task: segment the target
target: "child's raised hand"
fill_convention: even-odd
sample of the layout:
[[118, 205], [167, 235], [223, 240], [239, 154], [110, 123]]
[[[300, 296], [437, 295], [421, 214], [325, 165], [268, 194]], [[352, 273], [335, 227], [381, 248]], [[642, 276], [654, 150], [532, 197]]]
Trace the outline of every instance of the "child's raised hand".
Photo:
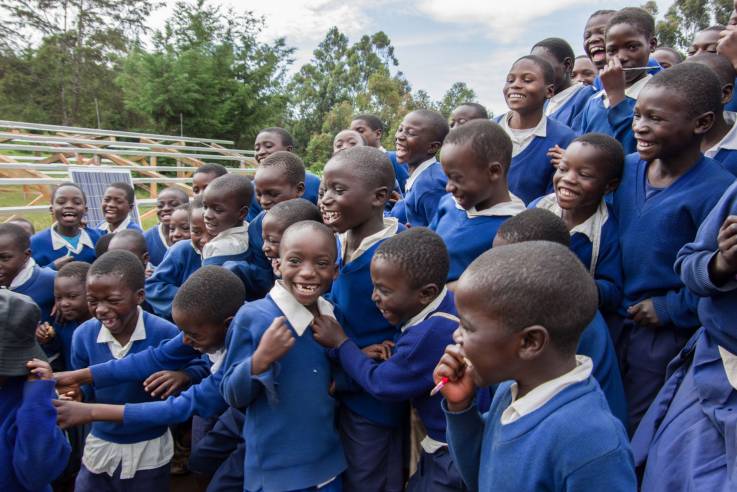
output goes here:
[[53, 380], [53, 372], [48, 362], [38, 359], [34, 358], [26, 364], [30, 372], [27, 378], [28, 381], [49, 380]]
[[448, 345], [445, 350], [444, 354], [438, 363], [433, 373], [433, 380], [437, 383], [447, 377], [447, 382], [440, 390], [447, 402], [448, 410], [455, 412], [462, 411], [469, 407], [475, 395], [476, 389], [476, 385], [473, 380], [472, 374], [473, 368], [465, 361], [467, 360], [460, 345]]
[[546, 155], [550, 160], [552, 166], [556, 168], [561, 161], [566, 150], [555, 144], [555, 146], [549, 149]]
[[48, 322], [40, 323], [39, 324], [36, 329], [35, 334], [37, 341], [42, 344], [46, 344], [50, 342], [54, 338], [55, 334], [54, 330]]
[[720, 228], [717, 238], [718, 246], [718, 251], [712, 262], [713, 264], [710, 273], [719, 284], [723, 284], [737, 273], [737, 215], [729, 215]]
[[616, 106], [617, 104], [625, 99], [625, 90], [626, 86], [625, 75], [621, 62], [616, 56], [609, 59], [607, 64], [599, 73], [600, 80], [608, 98], [610, 107]]
[[276, 318], [264, 333], [257, 348], [252, 357], [251, 364], [251, 374], [256, 375], [265, 372], [273, 362], [277, 361], [289, 351], [295, 343], [295, 339], [286, 323], [285, 316]]
[[56, 381], [56, 388], [58, 393], [65, 394], [72, 392], [79, 393], [79, 386], [82, 384], [88, 384], [92, 383], [92, 375], [89, 368], [79, 369], [80, 370], [56, 372], [52, 375]]
[[654, 306], [652, 299], [647, 299], [629, 307], [627, 311], [630, 318], [637, 324], [645, 327], [654, 328], [660, 327], [661, 324]]
[[326, 348], [337, 348], [348, 339], [343, 329], [334, 317], [330, 316], [318, 315], [314, 320], [312, 324], [312, 328], [314, 339]]
[[730, 25], [720, 32], [719, 37], [720, 39], [717, 46], [717, 52], [729, 59], [733, 66], [737, 68], [737, 26]]
[[159, 397], [163, 400], [170, 396], [178, 394], [189, 386], [191, 382], [190, 376], [184, 372], [180, 371], [168, 371], [159, 371], [150, 375], [143, 383], [145, 391], [151, 394], [152, 397]]
[[85, 424], [89, 423], [93, 421], [92, 409], [92, 405], [88, 404], [64, 399], [65, 400], [51, 400], [57, 412], [57, 424], [63, 429]]
[[53, 262], [54, 268], [54, 269], [58, 271], [62, 267], [68, 263], [74, 261], [74, 257], [70, 256], [64, 256], [59, 258]]

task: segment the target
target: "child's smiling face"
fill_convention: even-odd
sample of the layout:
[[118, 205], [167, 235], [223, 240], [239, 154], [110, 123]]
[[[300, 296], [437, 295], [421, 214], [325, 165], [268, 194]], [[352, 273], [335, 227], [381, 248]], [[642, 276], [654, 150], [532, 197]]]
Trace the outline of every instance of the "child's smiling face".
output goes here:
[[204, 212], [203, 208], [200, 207], [196, 208], [192, 208], [190, 216], [190, 238], [194, 247], [201, 251], [204, 246], [210, 238], [207, 232], [204, 221]]
[[86, 292], [85, 283], [82, 279], [75, 277], [67, 277], [57, 276], [54, 283], [54, 292], [55, 304], [60, 312], [62, 318], [67, 321], [87, 320], [90, 315], [86, 297]]
[[501, 167], [500, 163], [495, 169], [499, 172], [494, 173], [489, 163], [480, 161], [472, 150], [470, 141], [463, 144], [445, 144], [441, 150], [440, 161], [447, 178], [446, 191], [452, 194], [458, 204], [466, 210], [476, 207], [480, 211], [493, 205], [491, 201], [495, 188], [496, 178], [500, 177]]
[[172, 245], [180, 241], [190, 239], [190, 222], [189, 211], [182, 209], [174, 211], [171, 216], [169, 228], [170, 228], [169, 236], [169, 240]]
[[168, 227], [171, 216], [175, 208], [183, 204], [181, 196], [177, 191], [171, 190], [164, 190], [159, 195], [157, 199], [157, 215], [159, 222]]
[[373, 284], [372, 299], [384, 318], [390, 323], [395, 326], [407, 321], [418, 314], [428, 304], [423, 302], [423, 294], [421, 289], [413, 288], [410, 284], [407, 274], [397, 262], [383, 257], [374, 256], [370, 266], [371, 279]]
[[434, 140], [431, 123], [418, 112], [411, 112], [404, 118], [395, 135], [395, 144], [397, 161], [409, 164], [413, 166], [418, 164], [433, 157], [442, 143]]
[[123, 222], [133, 208], [133, 204], [129, 203], [125, 191], [114, 187], [108, 187], [105, 192], [102, 201], [102, 209], [106, 222], [113, 225], [117, 225]]
[[275, 152], [280, 151], [292, 151], [294, 148], [290, 145], [285, 145], [282, 138], [278, 133], [272, 132], [260, 132], [257, 136], [254, 144], [255, 158], [258, 164], [264, 159]]
[[62, 186], [56, 190], [52, 204], [50, 208], [56, 222], [61, 226], [67, 228], [77, 228], [81, 226], [81, 221], [87, 210], [86, 200], [82, 192], [77, 188], [73, 186]]
[[209, 186], [204, 193], [203, 199], [204, 223], [208, 234], [213, 237], [228, 229], [242, 225], [245, 217], [248, 210], [248, 206], [241, 206], [242, 199], [234, 193], [228, 193], [222, 194], [218, 192], [213, 192]]
[[510, 110], [522, 113], [526, 113], [538, 110], [543, 107], [545, 101], [553, 95], [553, 84], [547, 84], [544, 78], [544, 74], [540, 66], [532, 60], [528, 59], [523, 59], [516, 62], [509, 71], [503, 90], [504, 97]]
[[134, 290], [124, 284], [120, 275], [109, 274], [91, 275], [87, 278], [86, 287], [87, 301], [90, 313], [106, 327], [113, 336], [128, 335], [134, 331], [138, 317], [138, 306], [143, 303], [144, 297], [143, 289]]
[[377, 197], [376, 190], [371, 189], [369, 185], [358, 173], [352, 172], [351, 165], [343, 160], [330, 160], [324, 169], [323, 182], [326, 190], [320, 201], [320, 208], [323, 218], [323, 222], [336, 232], [342, 233], [366, 222], [372, 215], [375, 207], [383, 207], [383, 202]]
[[283, 166], [275, 165], [266, 167], [259, 167], [254, 178], [254, 186], [256, 197], [263, 210], [268, 210], [273, 206], [278, 203], [288, 200], [301, 197], [304, 192], [304, 183], [300, 182], [296, 184], [291, 183]]
[[614, 13], [595, 15], [587, 21], [584, 32], [584, 50], [586, 54], [593, 63], [598, 71], [605, 67], [607, 62], [605, 38], [606, 34], [606, 25]]
[[613, 190], [616, 185], [617, 180], [607, 175], [607, 170], [601, 168], [601, 150], [593, 146], [579, 142], [573, 142], [567, 149], [553, 176], [553, 182], [557, 201], [562, 209], [567, 210], [598, 205], [606, 193]]
[[[656, 43], [656, 38], [649, 39], [633, 25], [624, 23], [619, 23], [609, 27], [606, 34], [606, 52], [607, 60], [617, 57], [624, 68], [642, 67], [647, 65], [649, 60], [650, 54], [654, 51]], [[646, 70], [630, 70], [624, 72], [625, 76], [625, 81], [629, 86], [646, 74]]]

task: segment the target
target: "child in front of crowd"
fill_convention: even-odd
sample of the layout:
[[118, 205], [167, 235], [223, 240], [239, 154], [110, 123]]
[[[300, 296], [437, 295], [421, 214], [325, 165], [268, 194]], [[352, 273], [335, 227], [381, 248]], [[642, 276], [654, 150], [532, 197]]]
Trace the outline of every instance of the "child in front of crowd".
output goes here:
[[228, 174], [228, 169], [220, 164], [214, 163], [206, 163], [197, 168], [194, 172], [192, 178], [193, 183], [192, 188], [194, 196], [199, 196], [203, 194], [210, 182], [217, 178]]
[[720, 37], [720, 33], [725, 30], [725, 26], [721, 25], [712, 25], [696, 33], [687, 51], [688, 57], [704, 53], [717, 53], [717, 47]]
[[60, 184], [53, 190], [51, 201], [50, 210], [55, 222], [52, 226], [37, 233], [31, 237], [31, 249], [33, 258], [39, 266], [45, 266], [57, 270], [67, 263], [76, 260], [91, 263], [95, 260], [95, 245], [101, 234], [100, 231], [83, 227], [82, 222], [87, 210], [87, 202], [86, 195], [79, 186], [70, 182]]
[[668, 46], [663, 46], [661, 45], [656, 48], [652, 56], [663, 69], [668, 69], [684, 61], [684, 56], [680, 52], [673, 48]]
[[[582, 112], [580, 120], [573, 126], [580, 134], [596, 132], [609, 135], [617, 139], [623, 146], [626, 154], [636, 151], [635, 140], [632, 130], [633, 109], [640, 92], [651, 77], [646, 69], [637, 70], [648, 65], [649, 59], [657, 44], [653, 17], [641, 8], [625, 8], [611, 15], [606, 26], [606, 66], [601, 67], [599, 76], [604, 89], [591, 98]], [[597, 44], [593, 60], [595, 64], [602, 57]]]
[[427, 432], [421, 444], [422, 450], [417, 471], [410, 479], [407, 491], [451, 490], [464, 491], [463, 483], [449, 455], [445, 433], [445, 418], [440, 407], [440, 394], [430, 394], [434, 384], [432, 373], [446, 346], [453, 343], [453, 333], [459, 324], [452, 294], [445, 286], [450, 264], [447, 250], [440, 236], [424, 228], [413, 228], [384, 241], [376, 251], [371, 262], [372, 298], [388, 322], [401, 328], [401, 333], [395, 341], [390, 357], [385, 361], [373, 359], [349, 339], [339, 324], [330, 318], [322, 317], [313, 324], [314, 338], [328, 349], [334, 349], [342, 367], [349, 377], [377, 399], [389, 401], [403, 401], [410, 400]]
[[227, 174], [213, 180], [207, 187], [203, 195], [204, 222], [207, 233], [211, 238], [204, 246], [202, 250], [202, 264], [212, 264], [221, 265], [227, 261], [247, 261], [249, 257], [247, 228], [248, 224], [245, 220], [253, 192], [253, 188], [250, 180], [245, 175]]
[[350, 125], [350, 129], [358, 132], [363, 138], [367, 146], [377, 148], [385, 152], [392, 163], [394, 169], [400, 196], [405, 193], [405, 187], [409, 172], [407, 166], [399, 163], [397, 159], [395, 151], [387, 151], [382, 145], [381, 140], [384, 134], [385, 126], [381, 119], [375, 115], [365, 113], [354, 116]]
[[595, 278], [599, 295], [599, 307], [606, 316], [616, 316], [622, 300], [622, 263], [617, 222], [604, 197], [616, 190], [622, 175], [624, 156], [621, 144], [608, 135], [591, 133], [577, 138], [566, 149], [553, 177], [554, 192], [532, 202], [529, 206], [548, 210], [562, 218], [571, 234], [571, 248]]
[[580, 55], [575, 58], [573, 68], [571, 74], [571, 80], [575, 83], [580, 83], [585, 85], [592, 86], [598, 72], [595, 66], [588, 56], [584, 55]]
[[525, 210], [524, 204], [510, 195], [507, 185], [507, 177], [512, 157], [512, 143], [504, 130], [497, 124], [487, 120], [478, 119], [467, 123], [451, 131], [445, 139], [440, 155], [443, 171], [447, 177], [446, 194], [441, 200], [437, 212], [429, 227], [441, 237], [446, 245], [450, 259], [450, 266], [447, 279], [449, 283], [454, 283], [473, 260], [490, 247], [497, 228], [507, 219]]
[[712, 70], [700, 64], [683, 63], [655, 75], [642, 91], [635, 107], [633, 126], [639, 152], [626, 158], [622, 181], [613, 197], [613, 208], [618, 221], [624, 273], [624, 300], [619, 314], [628, 316], [621, 332], [615, 335], [630, 413], [630, 424], [633, 431], [664, 382], [666, 366], [680, 351], [699, 325], [696, 309], [696, 298], [675, 273], [673, 267], [679, 248], [693, 240], [700, 225], [735, 177], [719, 164], [701, 154], [701, 141], [713, 124], [715, 114], [721, 110], [721, 84]]
[[0, 483], [9, 492], [51, 491], [50, 483], [63, 472], [69, 459], [71, 448], [65, 436], [57, 426], [52, 400], [56, 397], [52, 372], [43, 352], [34, 337], [34, 331], [40, 320], [40, 309], [25, 296], [17, 294], [6, 289], [0, 289], [0, 317], [3, 321], [0, 331], [0, 429]]
[[533, 46], [530, 54], [546, 60], [553, 68], [555, 76], [554, 83], [554, 94], [545, 104], [544, 115], [572, 128], [573, 123], [585, 106], [589, 98], [595, 94], [595, 90], [591, 86], [580, 83], [575, 83], [572, 79], [572, 73], [575, 59], [573, 50], [567, 42], [560, 38], [546, 38]]
[[391, 216], [397, 218], [403, 223], [407, 223], [413, 226], [428, 226], [434, 217], [440, 200], [446, 193], [445, 188], [447, 181], [436, 155], [449, 131], [448, 125], [444, 117], [437, 112], [425, 109], [420, 109], [411, 112], [405, 116], [397, 130], [395, 138], [396, 156], [399, 163], [406, 164], [410, 173], [405, 185], [405, 195], [391, 211]]
[[150, 263], [155, 267], [159, 265], [163, 259], [166, 252], [171, 245], [170, 239], [171, 227], [171, 218], [176, 208], [189, 202], [189, 198], [186, 192], [178, 188], [170, 187], [160, 192], [156, 199], [156, 212], [159, 223], [155, 226], [145, 231], [144, 236], [146, 240]]
[[340, 131], [336, 134], [333, 140], [333, 155], [348, 148], [366, 145], [365, 141], [361, 135], [361, 134], [354, 130], [348, 129]]
[[468, 122], [475, 119], [479, 119], [488, 120], [489, 118], [486, 108], [481, 104], [473, 102], [466, 102], [461, 104], [452, 111], [449, 117], [448, 122], [449, 127], [451, 130]]
[[[245, 408], [246, 415], [243, 435], [246, 445], [243, 491], [275, 490], [341, 491], [341, 474], [347, 465], [335, 425], [335, 402], [328, 391], [332, 380], [330, 362], [326, 350], [315, 341], [310, 327], [318, 317], [334, 316], [332, 305], [323, 298], [338, 273], [336, 243], [331, 229], [319, 223], [306, 221], [291, 225], [281, 239], [278, 268], [282, 278], [264, 299], [245, 304], [235, 316], [223, 366], [225, 372], [220, 390], [228, 403], [237, 408]], [[340, 156], [363, 147], [340, 152]], [[389, 160], [376, 149], [385, 160], [390, 170]]]
[[[399, 330], [386, 320], [371, 299], [373, 288], [370, 275], [370, 265], [373, 255], [382, 242], [398, 233], [403, 229], [395, 218], [384, 217], [383, 210], [395, 179], [392, 164], [382, 151], [369, 147], [356, 147], [337, 154], [326, 164], [323, 175], [325, 191], [320, 203], [323, 221], [337, 233], [340, 246], [338, 262], [339, 274], [332, 287], [330, 298], [345, 318], [342, 328], [361, 349], [395, 338]], [[339, 412], [339, 425], [348, 464], [344, 479], [346, 489], [364, 491], [400, 491], [403, 485], [401, 425], [406, 414], [406, 404], [381, 402], [364, 391], [348, 391], [336, 386], [336, 394], [342, 403]], [[432, 133], [421, 113], [406, 118], [409, 136], [405, 140], [426, 141]], [[433, 118], [447, 127], [444, 118]]]
[[[459, 344], [448, 346], [433, 375], [435, 383], [444, 382], [442, 404], [447, 420], [447, 434], [451, 453], [466, 484], [472, 490], [576, 490], [635, 491], [636, 483], [632, 457], [624, 427], [611, 413], [599, 386], [592, 376], [592, 361], [587, 357], [575, 356], [579, 337], [596, 313], [597, 295], [594, 281], [578, 259], [564, 246], [542, 240], [493, 248], [474, 261], [460, 279], [456, 293], [456, 304], [461, 320]], [[482, 416], [473, 403], [477, 388], [498, 384], [490, 410]]]
[[549, 150], [557, 146], [564, 148], [576, 137], [572, 129], [545, 115], [545, 104], [554, 94], [555, 75], [552, 66], [540, 57], [529, 55], [517, 60], [510, 69], [503, 90], [504, 96], [510, 111], [496, 119], [512, 141], [513, 146], [511, 163], [508, 174], [509, 190], [526, 204], [552, 190], [552, 176], [555, 170], [548, 155]]
[[132, 221], [130, 214], [134, 210], [135, 204], [135, 193], [133, 187], [126, 183], [120, 182], [116, 182], [107, 187], [102, 198], [101, 207], [103, 215], [105, 219], [102, 223], [98, 225], [98, 229], [104, 234], [113, 233], [127, 229], [133, 229], [142, 231], [139, 225]]

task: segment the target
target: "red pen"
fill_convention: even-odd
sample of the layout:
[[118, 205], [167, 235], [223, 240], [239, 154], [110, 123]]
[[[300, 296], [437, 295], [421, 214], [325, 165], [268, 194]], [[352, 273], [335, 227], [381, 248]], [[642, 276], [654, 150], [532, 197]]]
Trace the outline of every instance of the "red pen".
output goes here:
[[429, 396], [433, 396], [435, 395], [448, 383], [449, 379], [446, 377], [442, 377], [441, 379], [431, 391]]

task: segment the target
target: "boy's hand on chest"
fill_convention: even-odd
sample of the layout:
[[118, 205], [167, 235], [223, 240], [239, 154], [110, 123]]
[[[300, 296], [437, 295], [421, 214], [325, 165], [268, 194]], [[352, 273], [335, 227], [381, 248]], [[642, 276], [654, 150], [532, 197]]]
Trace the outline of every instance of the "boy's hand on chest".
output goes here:
[[251, 363], [252, 364], [251, 371], [252, 375], [257, 375], [267, 371], [270, 365], [281, 358], [292, 348], [295, 343], [295, 339], [287, 324], [285, 317], [279, 317], [275, 319], [264, 333], [255, 352], [254, 352]]

